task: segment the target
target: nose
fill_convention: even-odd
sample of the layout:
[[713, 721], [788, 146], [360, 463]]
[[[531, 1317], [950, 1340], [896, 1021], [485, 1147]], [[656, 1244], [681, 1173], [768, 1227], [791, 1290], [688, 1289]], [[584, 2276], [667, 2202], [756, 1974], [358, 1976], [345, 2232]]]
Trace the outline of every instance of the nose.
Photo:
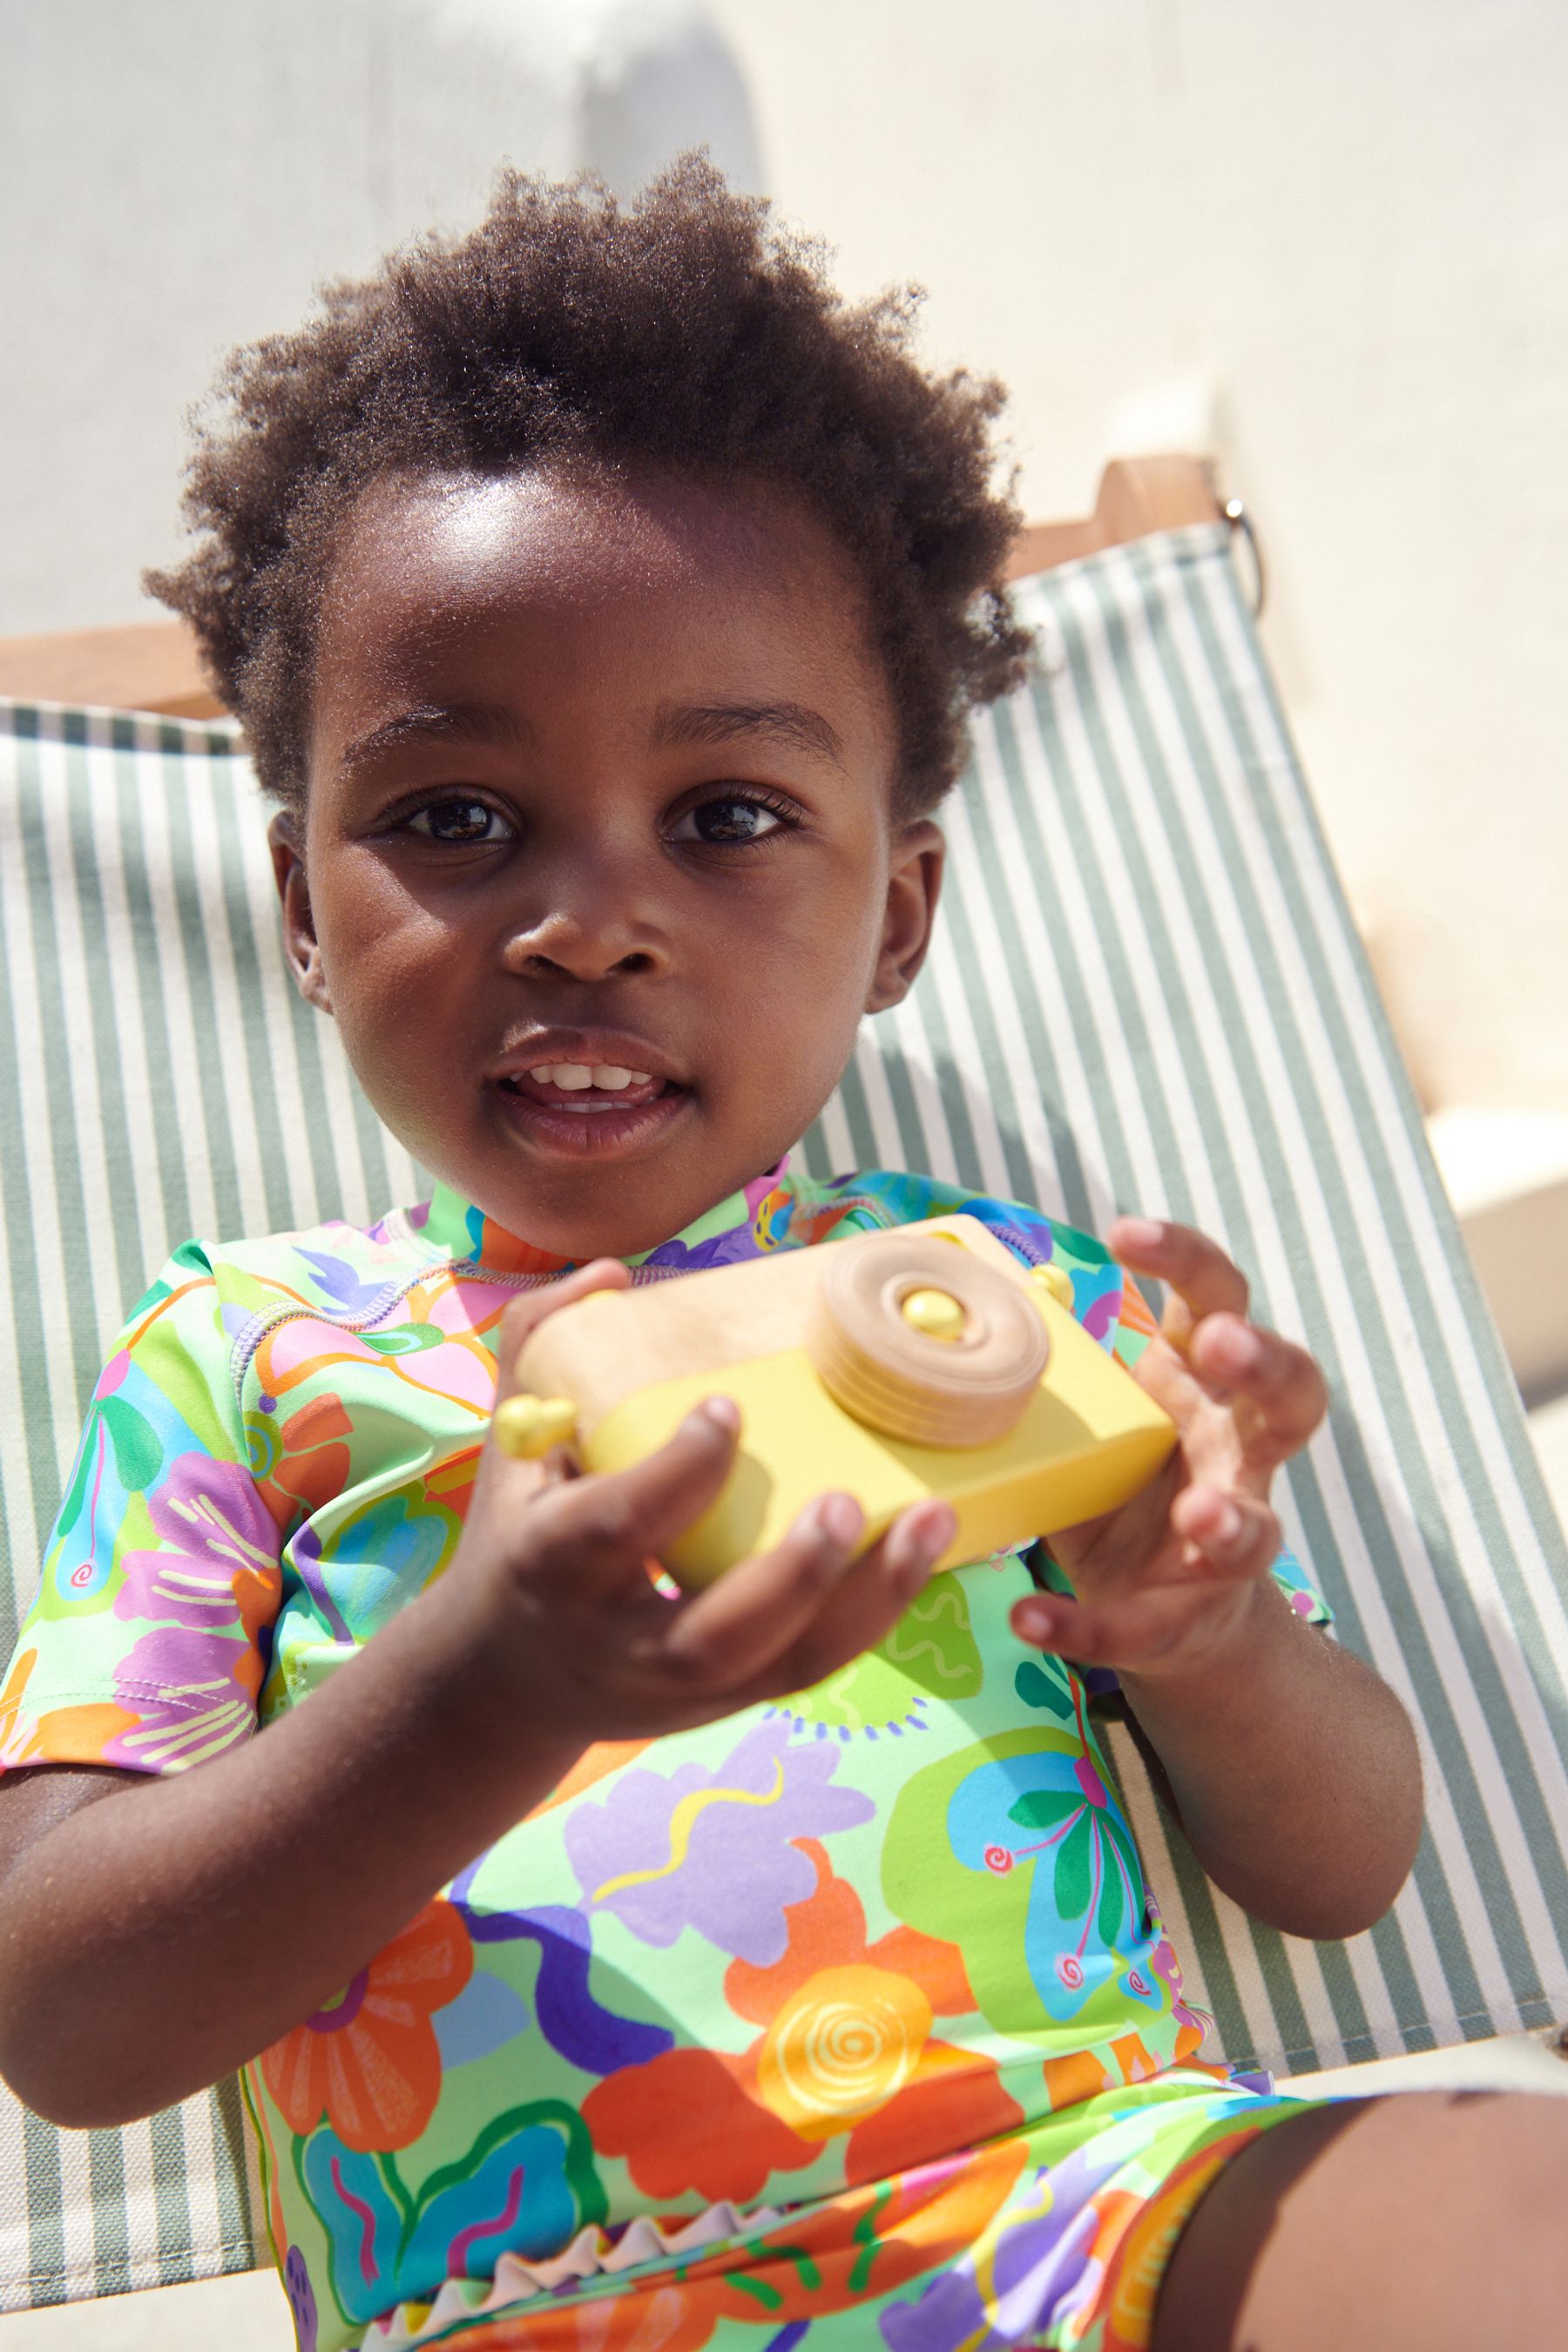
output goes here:
[[607, 862], [596, 864], [592, 874], [578, 873], [567, 886], [535, 873], [534, 883], [546, 882], [542, 897], [511, 930], [503, 946], [502, 960], [507, 971], [531, 979], [569, 979], [586, 983], [640, 974], [653, 975], [669, 968], [670, 955], [663, 932], [628, 876], [613, 871]]

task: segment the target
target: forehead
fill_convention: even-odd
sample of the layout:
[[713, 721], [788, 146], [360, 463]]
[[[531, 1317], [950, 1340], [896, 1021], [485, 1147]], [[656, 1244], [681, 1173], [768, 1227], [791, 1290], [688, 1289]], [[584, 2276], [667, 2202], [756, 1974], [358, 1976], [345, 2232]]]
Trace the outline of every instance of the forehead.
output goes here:
[[395, 714], [398, 704], [458, 690], [502, 691], [524, 709], [545, 698], [552, 712], [641, 730], [671, 698], [787, 702], [819, 712], [858, 762], [879, 767], [890, 786], [896, 734], [886, 676], [869, 640], [863, 593], [850, 560], [829, 532], [797, 501], [761, 486], [723, 487], [671, 476], [634, 480], [540, 471], [484, 479], [466, 478], [380, 484], [364, 498], [339, 546], [322, 597], [313, 700], [312, 757]]

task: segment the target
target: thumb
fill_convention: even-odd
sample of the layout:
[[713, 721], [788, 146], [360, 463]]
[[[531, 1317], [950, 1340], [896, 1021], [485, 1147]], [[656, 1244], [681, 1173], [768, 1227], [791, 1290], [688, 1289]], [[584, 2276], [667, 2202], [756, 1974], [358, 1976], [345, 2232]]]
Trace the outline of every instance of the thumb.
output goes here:
[[525, 1343], [538, 1327], [552, 1315], [595, 1293], [630, 1287], [631, 1272], [618, 1260], [601, 1257], [518, 1297], [508, 1306], [501, 1318], [498, 1345], [498, 1402], [518, 1391], [517, 1360]]
[[[528, 1338], [549, 1316], [596, 1292], [626, 1288], [630, 1283], [629, 1270], [618, 1260], [598, 1259], [511, 1301], [502, 1315], [498, 1339], [496, 1407], [520, 1392], [516, 1364]], [[563, 1447], [553, 1447], [544, 1459], [512, 1460], [497, 1444], [493, 1416], [486, 1437], [479, 1472], [482, 1492], [488, 1496], [497, 1486], [515, 1502], [574, 1475], [574, 1466]]]

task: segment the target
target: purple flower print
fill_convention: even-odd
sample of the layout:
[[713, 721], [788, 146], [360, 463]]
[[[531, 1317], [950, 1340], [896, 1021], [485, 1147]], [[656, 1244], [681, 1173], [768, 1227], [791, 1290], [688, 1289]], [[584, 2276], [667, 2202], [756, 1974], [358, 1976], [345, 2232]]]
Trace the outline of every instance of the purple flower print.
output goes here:
[[750, 1223], [689, 1244], [678, 1238], [657, 1246], [643, 1262], [646, 1266], [689, 1272], [752, 1260], [761, 1254]]
[[283, 2282], [293, 2315], [297, 2336], [297, 2352], [316, 2352], [318, 2335], [318, 2313], [316, 2301], [301, 2250], [297, 2245], [289, 2245], [283, 2269]]
[[983, 2293], [976, 2250], [934, 2281], [913, 2303], [894, 2305], [883, 2314], [879, 2326], [889, 2352], [987, 2352], [1041, 2340], [1083, 2283], [1099, 2217], [1092, 2198], [1125, 2158], [1090, 2162], [1087, 2150], [1079, 2150], [1019, 2189], [1012, 2201], [1016, 2218], [1009, 2221], [1005, 2209], [986, 2234], [991, 2255]]
[[280, 1585], [278, 1529], [247, 1468], [194, 1451], [177, 1457], [147, 1499], [159, 1549], [125, 1553], [121, 1563], [124, 1577], [114, 1601], [114, 1613], [122, 1620], [145, 1619], [194, 1630], [215, 1629], [230, 1634], [270, 1614]]
[[115, 1697], [120, 1706], [137, 1718], [133, 1726], [115, 1732], [104, 1746], [103, 1761], [134, 1769], [163, 1772], [202, 1760], [246, 1738], [255, 1727], [255, 1696], [261, 1674], [258, 1652], [245, 1642], [218, 1634], [170, 1626], [155, 1628], [139, 1639], [115, 1669]]
[[754, 1725], [714, 1772], [689, 1762], [668, 1776], [645, 1769], [626, 1769], [602, 1804], [579, 1803], [564, 1830], [567, 1853], [582, 1886], [584, 1910], [608, 1909], [644, 1943], [667, 1948], [689, 1926], [725, 1953], [765, 1968], [782, 1959], [788, 1943], [784, 1907], [810, 1898], [817, 1881], [814, 1864], [790, 1841], [819, 1837], [870, 1821], [876, 1808], [859, 1790], [830, 1787], [842, 1751], [817, 1741], [791, 1746], [789, 1721], [774, 1717]]
[[168, 1769], [202, 1759], [249, 1736], [263, 1670], [263, 1648], [281, 1589], [277, 1528], [246, 1469], [197, 1452], [179, 1456], [147, 1500], [159, 1548], [124, 1554], [113, 1612], [123, 1621], [151, 1622], [115, 1670], [116, 1698], [137, 1722], [112, 1736], [104, 1760], [141, 1769]]
[[295, 1253], [312, 1268], [317, 1284], [343, 1313], [361, 1313], [369, 1309], [385, 1292], [388, 1285], [384, 1275], [369, 1283], [359, 1276], [348, 1261], [328, 1255], [300, 1248]]

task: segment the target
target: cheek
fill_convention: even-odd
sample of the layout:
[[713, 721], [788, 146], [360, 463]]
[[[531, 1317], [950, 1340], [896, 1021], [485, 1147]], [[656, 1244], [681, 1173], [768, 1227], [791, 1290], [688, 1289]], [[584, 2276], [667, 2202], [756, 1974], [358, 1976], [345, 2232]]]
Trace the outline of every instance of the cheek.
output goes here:
[[879, 907], [872, 909], [865, 895], [845, 891], [825, 898], [813, 893], [790, 910], [773, 909], [768, 921], [747, 918], [725, 925], [722, 945], [713, 930], [707, 933], [705, 991], [712, 1029], [728, 1038], [728, 1057], [735, 1072], [757, 1090], [827, 1091], [851, 1052], [876, 964], [880, 931]]
[[327, 907], [317, 908], [317, 925], [324, 977], [351, 1057], [416, 1051], [422, 1031], [463, 975], [465, 959], [452, 929], [392, 883], [383, 869], [369, 861], [358, 871], [346, 874]]

